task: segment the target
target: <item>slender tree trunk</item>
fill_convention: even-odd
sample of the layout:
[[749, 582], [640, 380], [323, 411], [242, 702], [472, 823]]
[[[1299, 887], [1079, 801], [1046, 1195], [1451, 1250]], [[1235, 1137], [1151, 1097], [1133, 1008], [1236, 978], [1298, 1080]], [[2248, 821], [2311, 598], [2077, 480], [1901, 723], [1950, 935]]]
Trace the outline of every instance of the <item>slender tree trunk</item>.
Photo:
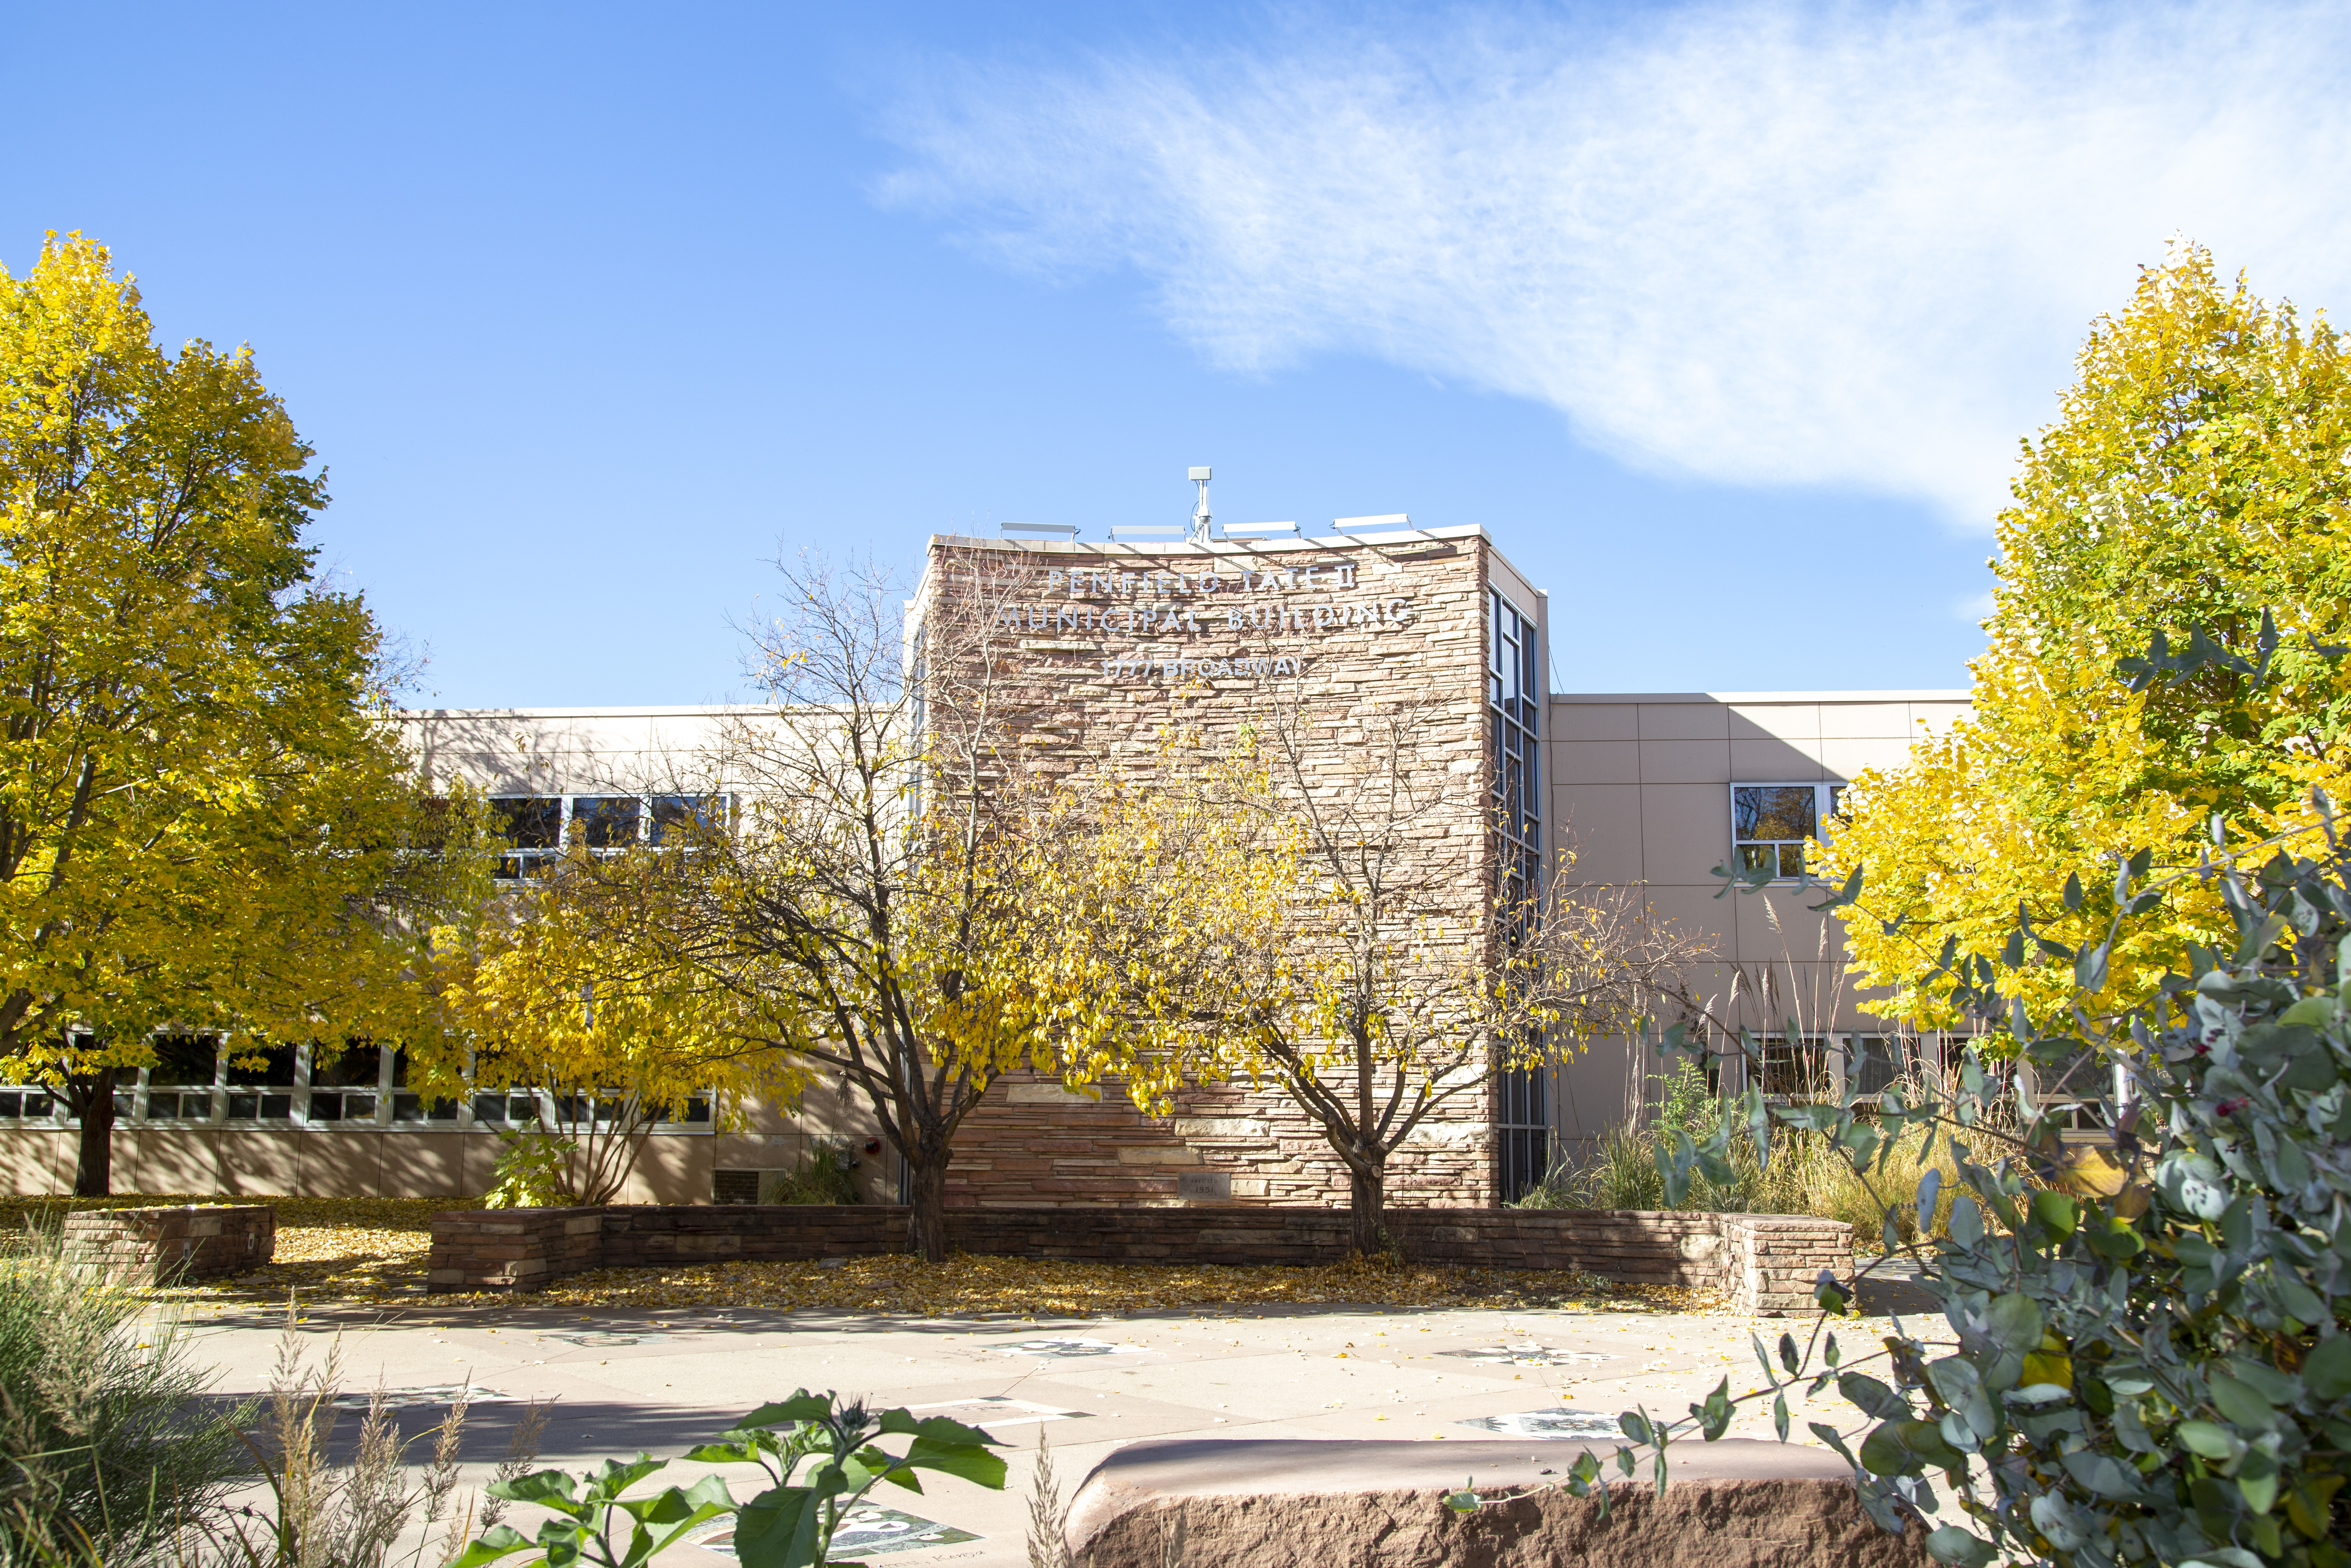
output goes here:
[[909, 1249], [932, 1264], [945, 1261], [947, 1251], [946, 1214], [945, 1189], [949, 1155], [946, 1151], [925, 1151], [920, 1161], [909, 1160], [908, 1179], [911, 1204]]
[[68, 1080], [67, 1103], [79, 1123], [75, 1197], [110, 1197], [110, 1136], [115, 1118], [114, 1097], [116, 1069], [109, 1066]]
[[1365, 1257], [1387, 1251], [1391, 1242], [1384, 1225], [1384, 1156], [1379, 1156], [1365, 1168], [1351, 1167], [1351, 1222], [1352, 1242], [1355, 1252]]

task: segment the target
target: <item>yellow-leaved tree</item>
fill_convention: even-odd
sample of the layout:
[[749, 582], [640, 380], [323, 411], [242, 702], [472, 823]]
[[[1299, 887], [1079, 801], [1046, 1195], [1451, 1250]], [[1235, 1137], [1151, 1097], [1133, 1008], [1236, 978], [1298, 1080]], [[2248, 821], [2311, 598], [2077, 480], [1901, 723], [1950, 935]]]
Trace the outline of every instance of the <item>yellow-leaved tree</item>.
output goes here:
[[1862, 870], [1864, 915], [1847, 921], [1856, 975], [1893, 993], [1879, 1013], [1944, 1024], [1951, 969], [1988, 967], [2039, 1016], [2085, 990], [2119, 1007], [2147, 996], [2166, 968], [2186, 968], [2189, 946], [2228, 940], [2233, 925], [2209, 894], [2174, 896], [2159, 918], [2131, 923], [2111, 954], [2102, 945], [2119, 871], [2136, 855], [2144, 873], [2194, 864], [2216, 830], [2237, 842], [2309, 826], [2313, 785], [2341, 797], [2351, 742], [2351, 669], [2339, 653], [2351, 628], [2351, 354], [2329, 325], [2218, 277], [2208, 251], [2180, 242], [2162, 266], [2145, 269], [2128, 308], [2095, 324], [2056, 422], [2026, 444], [2011, 507], [2001, 513], [1989, 650], [1975, 662], [1971, 716], [1915, 747], [1907, 767], [1865, 772], [1853, 782], [1819, 863], [1834, 881]]
[[1266, 819], [1216, 811], [1248, 765], [1211, 769], [1171, 794], [1141, 779], [1122, 786], [1075, 782], [1036, 767], [1019, 722], [1057, 710], [1018, 691], [1017, 639], [1000, 608], [1038, 587], [1020, 567], [961, 586], [930, 606], [918, 651], [907, 648], [904, 592], [879, 573], [785, 562], [784, 615], [758, 634], [752, 670], [768, 701], [733, 715], [722, 740], [667, 788], [737, 802], [730, 821], [697, 833], [692, 852], [657, 860], [662, 881], [597, 879], [596, 927], [644, 967], [695, 992], [716, 987], [731, 995], [747, 1040], [805, 1063], [862, 1100], [905, 1166], [912, 1249], [935, 1261], [947, 1252], [946, 1184], [958, 1131], [1004, 1073], [1029, 1068], [1080, 1083], [1133, 1071], [1144, 1098], [1162, 1097], [1190, 1054], [1170, 1049], [1198, 1011], [1192, 992], [1208, 970], [1190, 944], [1246, 919], [1265, 900], [1220, 896], [1254, 873], [1246, 850]]
[[[1252, 844], [1269, 916], [1232, 924], [1207, 954], [1211, 972], [1188, 990], [1193, 1007], [1216, 1009], [1180, 1040], [1202, 1058], [1170, 1069], [1171, 1078], [1269, 1080], [1308, 1116], [1348, 1176], [1352, 1245], [1365, 1255], [1390, 1249], [1384, 1218], [1391, 1166], [1399, 1150], [1450, 1107], [1469, 1103], [1483, 1124], [1499, 1073], [1540, 1068], [1604, 1037], [1632, 1035], [1645, 1021], [1698, 1016], [1701, 1004], [1687, 988], [1709, 945], [1654, 915], [1634, 893], [1578, 886], [1571, 845], [1558, 844], [1549, 874], [1527, 875], [1527, 860], [1508, 850], [1500, 781], [1426, 765], [1460, 734], [1458, 715], [1448, 705], [1403, 703], [1372, 713], [1291, 702], [1262, 716], [1273, 859]], [[1342, 713], [1351, 734], [1345, 768], [1332, 767], [1326, 735]], [[1465, 863], [1458, 844], [1489, 826], [1490, 863]]]
[[466, 800], [423, 800], [386, 723], [388, 676], [378, 631], [363, 601], [321, 581], [303, 530], [327, 497], [283, 405], [262, 385], [250, 354], [193, 340], [169, 355], [158, 347], [132, 282], [94, 241], [52, 235], [26, 277], [0, 276], [0, 1078], [57, 1087], [80, 1126], [76, 1192], [108, 1192], [119, 1075], [152, 1061], [154, 1031], [210, 1034], [239, 1047], [403, 1036], [423, 1024], [427, 930], [487, 890]]
[[675, 880], [667, 862], [694, 851], [676, 840], [596, 861], [579, 850], [547, 875], [504, 895], [497, 911], [469, 932], [441, 931], [435, 966], [447, 1029], [411, 1037], [408, 1085], [442, 1097], [536, 1090], [539, 1133], [560, 1156], [560, 1197], [580, 1204], [611, 1204], [623, 1192], [657, 1124], [705, 1118], [721, 1132], [739, 1124], [749, 1103], [790, 1107], [809, 1081], [804, 1061], [764, 1039], [737, 992], [628, 938], [600, 915], [637, 891], [659, 897]]

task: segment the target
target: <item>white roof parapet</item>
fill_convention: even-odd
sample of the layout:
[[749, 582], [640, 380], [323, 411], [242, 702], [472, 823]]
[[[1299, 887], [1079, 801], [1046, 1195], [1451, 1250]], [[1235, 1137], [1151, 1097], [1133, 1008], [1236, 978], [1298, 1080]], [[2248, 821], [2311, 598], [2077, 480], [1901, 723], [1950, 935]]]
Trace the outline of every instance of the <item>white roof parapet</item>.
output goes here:
[[1551, 693], [1549, 700], [1553, 703], [1618, 704], [1740, 704], [1897, 702], [1972, 703], [1973, 693], [1967, 689], [1893, 689], [1762, 692], [1596, 693]]

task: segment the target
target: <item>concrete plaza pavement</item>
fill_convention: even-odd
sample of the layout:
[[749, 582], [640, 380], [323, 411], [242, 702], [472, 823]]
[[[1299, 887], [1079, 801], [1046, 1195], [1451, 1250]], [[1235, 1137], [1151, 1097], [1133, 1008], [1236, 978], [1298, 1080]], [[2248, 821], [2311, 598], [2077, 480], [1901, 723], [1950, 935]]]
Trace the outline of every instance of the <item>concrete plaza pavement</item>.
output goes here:
[[[690, 1482], [712, 1468], [676, 1458], [758, 1405], [808, 1386], [968, 1421], [1008, 1445], [1009, 1481], [1002, 1492], [926, 1474], [922, 1496], [885, 1487], [858, 1554], [904, 1567], [1014, 1568], [1026, 1563], [1026, 1517], [1040, 1434], [1050, 1438], [1065, 1503], [1090, 1468], [1121, 1443], [1171, 1437], [1402, 1438], [1430, 1442], [1524, 1439], [1522, 1480], [1562, 1467], [1572, 1439], [1603, 1437], [1624, 1408], [1677, 1417], [1728, 1375], [1734, 1395], [1762, 1384], [1749, 1336], [1807, 1335], [1812, 1322], [1645, 1312], [1331, 1307], [1198, 1309], [1105, 1319], [919, 1318], [816, 1312], [767, 1314], [750, 1309], [604, 1312], [540, 1307], [526, 1297], [500, 1306], [436, 1304], [309, 1312], [300, 1327], [312, 1366], [340, 1340], [345, 1389], [355, 1397], [378, 1385], [417, 1402], [403, 1411], [403, 1431], [421, 1431], [441, 1417], [451, 1385], [475, 1389], [465, 1449], [466, 1488], [484, 1482], [528, 1400], [552, 1401], [539, 1465], [580, 1469], [642, 1449], [674, 1462], [643, 1489]], [[283, 1319], [256, 1310], [192, 1324], [194, 1354], [217, 1369], [224, 1394], [266, 1390]], [[1851, 1428], [1858, 1415], [1830, 1388], [1810, 1406], [1795, 1401], [1793, 1436], [1803, 1442], [1808, 1416]], [[1840, 1324], [1848, 1360], [1878, 1348], [1883, 1319]], [[706, 1545], [682, 1542], [658, 1559], [664, 1564], [722, 1564], [728, 1557]], [[1771, 1437], [1768, 1404], [1744, 1410], [1731, 1435]], [[755, 1472], [727, 1469], [738, 1500], [753, 1495]], [[517, 1508], [512, 1522], [530, 1533], [538, 1511]]]

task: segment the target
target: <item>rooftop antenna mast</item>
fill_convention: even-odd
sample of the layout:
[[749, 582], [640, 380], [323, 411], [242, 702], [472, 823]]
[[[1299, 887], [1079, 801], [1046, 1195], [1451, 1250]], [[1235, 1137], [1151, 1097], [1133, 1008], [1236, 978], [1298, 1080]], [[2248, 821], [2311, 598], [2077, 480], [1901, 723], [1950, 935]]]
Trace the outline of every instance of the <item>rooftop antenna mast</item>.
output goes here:
[[1198, 485], [1197, 497], [1191, 521], [1190, 543], [1206, 544], [1211, 541], [1211, 513], [1207, 487], [1213, 472], [1207, 465], [1194, 465], [1188, 469], [1188, 478]]

